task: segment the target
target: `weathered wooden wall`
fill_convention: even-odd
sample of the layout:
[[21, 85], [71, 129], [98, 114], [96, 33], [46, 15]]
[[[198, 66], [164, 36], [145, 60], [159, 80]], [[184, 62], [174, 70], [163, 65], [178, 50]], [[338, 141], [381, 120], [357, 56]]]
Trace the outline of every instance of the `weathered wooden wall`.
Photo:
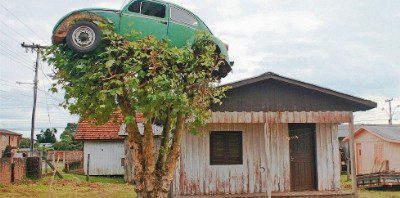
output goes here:
[[338, 130], [338, 124], [316, 124], [316, 150], [317, 168], [317, 172], [318, 190], [322, 191], [329, 190], [340, 190], [340, 155], [339, 151]]
[[[355, 138], [355, 144], [361, 144], [361, 159], [356, 159], [356, 163], [362, 163], [356, 167], [362, 168], [357, 170], [357, 174], [367, 174], [381, 171], [385, 170], [385, 161], [389, 161], [389, 171], [400, 171], [400, 144], [388, 142], [368, 132], [363, 132], [358, 134]], [[356, 154], [356, 158], [359, 156]]]
[[[271, 124], [265, 125], [261, 123], [259, 124], [208, 124], [204, 127], [200, 136], [196, 136], [189, 134], [185, 134], [183, 138], [181, 160], [175, 175], [175, 179], [173, 183], [173, 190], [175, 195], [223, 194], [252, 193], [262, 193], [267, 192], [268, 184], [271, 183], [270, 187], [272, 191], [290, 191], [290, 172], [289, 145], [288, 124]], [[316, 144], [320, 149], [317, 157], [318, 165], [318, 190], [332, 190], [339, 189], [339, 152], [337, 136], [337, 124], [317, 124]], [[243, 131], [243, 165], [210, 165], [209, 135], [210, 131]], [[266, 135], [263, 133], [266, 125]], [[268, 168], [271, 174], [267, 176]]]
[[124, 168], [122, 163], [121, 165], [121, 159], [125, 157], [124, 152], [124, 147], [122, 141], [108, 141], [110, 142], [102, 141], [84, 141], [84, 169], [85, 175], [87, 170], [87, 155], [90, 154], [90, 158], [89, 175], [124, 175]]
[[344, 111], [320, 111], [316, 112], [306, 111], [297, 111], [291, 112], [287, 111], [277, 112], [273, 111], [269, 112], [254, 112], [256, 111], [247, 112], [243, 111], [239, 112], [220, 112], [212, 112], [210, 118], [207, 123], [256, 123], [346, 123], [350, 122], [350, 117], [352, 114], [352, 112]]

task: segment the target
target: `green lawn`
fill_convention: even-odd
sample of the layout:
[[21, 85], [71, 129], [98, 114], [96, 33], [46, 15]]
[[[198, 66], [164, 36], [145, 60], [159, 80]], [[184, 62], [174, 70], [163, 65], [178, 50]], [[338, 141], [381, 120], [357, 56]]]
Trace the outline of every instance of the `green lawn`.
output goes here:
[[94, 197], [115, 197], [119, 198], [132, 197], [136, 197], [133, 186], [125, 183], [122, 177], [90, 177], [90, 182], [85, 182], [85, 176], [72, 174], [63, 174], [64, 179], [52, 179], [52, 177], [46, 177], [36, 181], [31, 181], [27, 180], [14, 185], [0, 186], [0, 197], [14, 198], [25, 197], [75, 197], [85, 198]]
[[[400, 189], [398, 188], [385, 188], [370, 190], [360, 188], [358, 192], [359, 192], [359, 197], [362, 198], [400, 198]], [[351, 180], [347, 182], [346, 175], [342, 175], [341, 178], [342, 187], [343, 191], [351, 191]]]
[[[77, 197], [81, 198], [98, 197], [114, 197], [119, 198], [132, 197], [136, 197], [133, 186], [125, 183], [122, 177], [98, 177], [90, 176], [90, 182], [85, 181], [86, 177], [84, 175], [72, 174], [67, 174], [63, 173], [64, 179], [54, 179], [51, 177], [46, 177], [36, 181], [31, 181], [27, 180], [13, 185], [0, 186], [0, 198], [35, 197]], [[394, 189], [389, 188], [385, 189], [373, 190], [359, 189], [359, 197], [364, 198], [400, 198], [400, 189]], [[351, 191], [351, 181], [346, 181], [346, 176], [342, 174], [341, 179], [343, 191]]]

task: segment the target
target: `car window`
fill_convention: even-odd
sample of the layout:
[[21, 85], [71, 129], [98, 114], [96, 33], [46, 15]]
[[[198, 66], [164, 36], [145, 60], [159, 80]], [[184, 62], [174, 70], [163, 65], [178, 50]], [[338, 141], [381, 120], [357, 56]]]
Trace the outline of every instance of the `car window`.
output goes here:
[[198, 23], [194, 16], [189, 13], [186, 11], [172, 6], [171, 9], [171, 19], [178, 22], [194, 26], [196, 26]]
[[143, 1], [144, 2], [139, 1], [135, 1], [129, 6], [128, 10], [132, 12], [139, 13], [146, 15], [151, 16], [162, 18], [165, 18], [165, 9], [166, 11], [165, 5], [160, 4], [156, 3]]
[[166, 17], [165, 16], [165, 7], [164, 5], [151, 2], [142, 2], [141, 11], [141, 13], [145, 15], [157, 17], [162, 18]]
[[139, 13], [140, 13], [140, 9], [141, 3], [140, 1], [136, 1], [134, 2], [129, 6], [128, 10], [132, 12]]

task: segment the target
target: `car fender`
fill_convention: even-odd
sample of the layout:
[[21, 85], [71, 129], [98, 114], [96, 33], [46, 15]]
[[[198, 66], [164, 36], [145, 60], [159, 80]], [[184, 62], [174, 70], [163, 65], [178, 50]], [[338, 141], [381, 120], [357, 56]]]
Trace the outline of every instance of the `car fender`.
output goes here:
[[53, 30], [53, 34], [52, 39], [53, 44], [57, 44], [62, 42], [64, 41], [69, 29], [76, 21], [81, 20], [87, 20], [92, 22], [99, 21], [97, 22], [108, 23], [115, 23], [115, 22], [103, 16], [99, 13], [94, 12], [90, 10], [79, 10], [70, 13], [62, 18], [57, 24]]

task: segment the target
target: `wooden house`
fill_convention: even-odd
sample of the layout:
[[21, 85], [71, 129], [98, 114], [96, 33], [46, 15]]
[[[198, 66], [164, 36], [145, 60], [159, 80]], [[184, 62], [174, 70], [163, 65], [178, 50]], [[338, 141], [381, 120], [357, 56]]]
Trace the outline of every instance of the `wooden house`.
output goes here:
[[[357, 174], [368, 174], [382, 172], [396, 172], [400, 173], [400, 125], [362, 125], [355, 131], [355, 140], [354, 140], [356, 148], [355, 150], [356, 164], [355, 166]], [[343, 141], [348, 143], [349, 137], [346, 137]]]
[[266, 74], [225, 85], [232, 88], [226, 92], [226, 97], [221, 105], [212, 105], [212, 115], [205, 127], [201, 129], [203, 135], [184, 134], [181, 150], [181, 158], [173, 181], [172, 192], [173, 196], [200, 195], [225, 195], [230, 194], [234, 196], [271, 195], [289, 194], [299, 193], [310, 197], [310, 191], [317, 192], [338, 194], [341, 188], [340, 181], [339, 145], [338, 138], [338, 124], [343, 123], [348, 123], [352, 126], [353, 112], [369, 110], [376, 107], [376, 103], [370, 101], [271, 73]]

